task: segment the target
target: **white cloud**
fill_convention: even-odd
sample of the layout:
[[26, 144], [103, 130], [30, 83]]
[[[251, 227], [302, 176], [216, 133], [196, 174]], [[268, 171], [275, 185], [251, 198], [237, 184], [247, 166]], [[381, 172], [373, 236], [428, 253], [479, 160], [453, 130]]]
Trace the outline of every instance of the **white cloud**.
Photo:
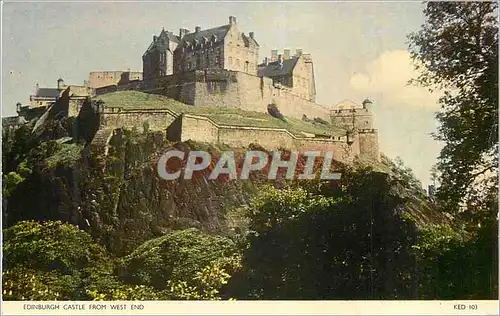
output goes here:
[[409, 80], [417, 77], [417, 73], [414, 67], [408, 51], [400, 50], [383, 52], [376, 60], [372, 61], [367, 64], [365, 73], [360, 73], [353, 75], [350, 79], [350, 84], [353, 89], [368, 95], [380, 95], [388, 106], [408, 106], [423, 107], [431, 109], [436, 109], [439, 107], [437, 101], [440, 95], [436, 93], [430, 93], [427, 89], [413, 85], [408, 84]]

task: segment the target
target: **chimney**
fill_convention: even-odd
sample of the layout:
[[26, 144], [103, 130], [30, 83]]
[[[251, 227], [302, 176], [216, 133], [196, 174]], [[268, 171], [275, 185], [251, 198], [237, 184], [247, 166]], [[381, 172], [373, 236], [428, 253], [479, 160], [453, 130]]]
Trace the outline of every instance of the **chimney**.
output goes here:
[[301, 56], [303, 51], [301, 50], [303, 49], [296, 49], [296, 55], [297, 57]]
[[282, 56], [280, 53], [278, 56], [278, 63], [281, 64], [282, 64], [283, 60]]
[[249, 32], [249, 37], [252, 39], [254, 39], [254, 32]]
[[264, 62], [263, 62], [265, 66], [268, 66], [269, 62], [269, 61], [268, 57], [265, 57], [264, 60]]
[[236, 18], [234, 16], [230, 16], [229, 19], [229, 24], [231, 25], [236, 24]]
[[278, 50], [271, 50], [271, 62], [275, 62], [277, 60]]
[[179, 30], [179, 36], [182, 40], [182, 37], [190, 33], [191, 32], [187, 29], [182, 28], [180, 29]]
[[283, 59], [286, 60], [290, 59], [290, 51], [289, 49], [285, 49], [284, 52]]
[[197, 33], [201, 31], [201, 27], [200, 26], [196, 26], [195, 29], [195, 33]]

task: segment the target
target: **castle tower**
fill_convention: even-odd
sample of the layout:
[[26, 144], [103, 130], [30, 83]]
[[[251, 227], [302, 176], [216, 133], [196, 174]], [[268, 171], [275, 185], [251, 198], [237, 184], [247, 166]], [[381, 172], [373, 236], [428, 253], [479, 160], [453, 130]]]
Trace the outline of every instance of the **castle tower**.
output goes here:
[[331, 113], [332, 124], [345, 129], [347, 133], [348, 144], [353, 147], [353, 152], [362, 159], [366, 159], [374, 161], [380, 161], [378, 130], [373, 128], [373, 122], [372, 103], [369, 99], [365, 99], [362, 103], [362, 107], [351, 101], [345, 100], [336, 105], [332, 110]]
[[370, 112], [371, 112], [372, 106], [372, 100], [371, 102], [368, 98], [364, 100], [362, 104], [364, 109], [365, 109]]

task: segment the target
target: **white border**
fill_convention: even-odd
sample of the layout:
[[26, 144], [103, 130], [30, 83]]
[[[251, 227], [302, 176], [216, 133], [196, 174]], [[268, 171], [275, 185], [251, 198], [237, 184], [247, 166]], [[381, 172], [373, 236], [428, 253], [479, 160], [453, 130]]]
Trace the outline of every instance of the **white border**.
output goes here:
[[[2, 315], [152, 315], [191, 315], [201, 316], [244, 315], [248, 316], [259, 315], [359, 315], [455, 315], [499, 315], [498, 301], [471, 301], [464, 300], [460, 301], [221, 301], [113, 301], [96, 301], [92, 302], [84, 301], [61, 302], [51, 301], [26, 302], [20, 301], [5, 301], [2, 305]], [[44, 305], [51, 305], [58, 309], [31, 309], [30, 307], [37, 304]], [[103, 305], [105, 309], [98, 310], [92, 309], [92, 305]], [[121, 310], [111, 309], [111, 306], [122, 306]], [[136, 309], [132, 310], [135, 305]]]

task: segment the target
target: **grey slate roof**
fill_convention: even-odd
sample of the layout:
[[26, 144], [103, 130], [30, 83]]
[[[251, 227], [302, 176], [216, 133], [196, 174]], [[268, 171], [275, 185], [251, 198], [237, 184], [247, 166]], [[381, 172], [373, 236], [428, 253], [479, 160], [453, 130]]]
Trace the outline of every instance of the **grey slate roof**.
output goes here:
[[181, 39], [181, 43], [178, 47], [188, 43], [192, 45], [197, 42], [202, 43], [205, 37], [209, 41], [213, 39], [211, 38], [215, 35], [217, 41], [224, 39], [226, 35], [230, 28], [230, 24], [209, 29], [198, 31], [200, 32], [194, 32], [187, 34]]
[[[168, 49], [168, 42], [171, 41], [176, 43], [180, 43], [180, 38], [171, 32], [163, 30], [162, 30], [156, 42], [152, 41], [145, 53], [145, 54], [151, 51], [156, 48], [160, 48], [161, 50], [166, 49]], [[168, 40], [163, 42], [162, 44], [162, 40]]]
[[59, 96], [59, 90], [55, 88], [39, 88], [38, 91], [37, 95], [35, 95], [35, 97], [48, 98], [55, 98]]
[[294, 56], [288, 59], [282, 61], [282, 68], [278, 61], [268, 63], [268, 65], [260, 64], [258, 67], [258, 76], [270, 77], [281, 76], [291, 74], [297, 62], [298, 58]]
[[256, 40], [251, 38], [251, 37], [244, 34], [242, 34], [243, 39], [245, 43], [246, 46], [247, 44], [247, 46], [251, 43], [252, 43], [257, 46], [259, 46], [259, 44], [255, 41]]

